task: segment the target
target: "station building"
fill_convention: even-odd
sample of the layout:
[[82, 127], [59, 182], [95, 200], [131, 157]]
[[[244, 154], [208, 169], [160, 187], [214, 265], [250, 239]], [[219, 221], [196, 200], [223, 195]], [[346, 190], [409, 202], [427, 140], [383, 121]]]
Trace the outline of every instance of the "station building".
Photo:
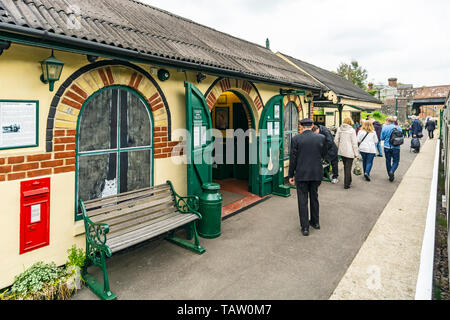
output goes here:
[[[54, 262], [60, 266], [67, 261], [67, 250], [74, 244], [81, 249], [85, 246], [84, 227], [78, 207], [78, 199], [87, 200], [130, 191], [171, 181], [179, 194], [199, 194], [203, 182], [216, 181], [233, 199], [233, 193], [240, 193], [250, 205], [272, 194], [289, 197], [290, 191], [284, 181], [290, 137], [300, 131], [299, 121], [306, 117], [314, 118], [314, 101], [329, 100], [346, 108], [359, 105], [301, 68], [274, 53], [267, 47], [245, 41], [162, 10], [131, 0], [72, 0], [69, 5], [65, 0], [0, 0], [0, 204], [4, 223], [0, 226], [0, 288], [11, 285], [15, 276], [37, 261]], [[185, 158], [195, 158], [197, 153], [212, 154], [213, 139], [208, 129], [215, 129], [226, 136], [227, 130], [252, 129], [245, 140], [245, 150], [256, 149], [258, 156], [252, 161], [246, 156], [241, 164], [217, 163], [188, 164]], [[28, 203], [26, 197], [42, 193], [42, 203]], [[224, 204], [224, 214], [233, 213], [233, 203]], [[278, 171], [268, 174], [275, 161], [280, 165]], [[231, 158], [239, 156], [224, 147], [221, 152], [232, 154]], [[277, 148], [281, 155], [275, 158], [271, 152]], [[260, 133], [270, 130], [270, 139]]]

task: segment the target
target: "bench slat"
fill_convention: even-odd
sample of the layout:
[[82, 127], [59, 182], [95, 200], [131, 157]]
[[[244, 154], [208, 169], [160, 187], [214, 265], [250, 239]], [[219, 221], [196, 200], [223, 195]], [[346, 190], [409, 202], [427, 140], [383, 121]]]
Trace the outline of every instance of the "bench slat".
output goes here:
[[162, 191], [170, 190], [170, 186], [167, 184], [164, 184], [152, 187], [140, 189], [118, 194], [96, 199], [89, 200], [84, 202], [86, 211], [96, 207], [103, 206], [108, 204], [121, 202], [127, 200], [144, 196], [149, 195], [155, 194]]
[[[87, 211], [87, 214], [93, 222], [97, 222], [104, 221], [110, 217], [114, 216], [119, 212], [123, 212], [120, 214], [124, 214], [126, 209], [126, 212], [134, 211], [138, 211], [139, 209], [156, 205], [160, 203], [167, 202], [171, 201], [174, 202], [174, 198], [171, 192], [166, 192], [157, 195], [135, 200], [123, 202], [117, 205], [105, 207], [98, 209]], [[133, 211], [132, 208], [137, 208]]]
[[198, 216], [194, 214], [181, 214], [181, 213], [169, 219], [165, 219], [158, 223], [135, 230], [132, 232], [126, 233], [119, 237], [114, 238], [106, 242], [112, 252], [116, 252], [123, 249], [131, 246], [138, 243], [149, 239], [174, 229], [185, 224], [197, 220]]
[[126, 220], [122, 220], [118, 223], [114, 224], [108, 224], [110, 227], [110, 231], [107, 237], [112, 238], [118, 235], [119, 231], [126, 229], [132, 226], [139, 225], [155, 223], [158, 219], [164, 219], [164, 217], [177, 212], [177, 208], [173, 206], [167, 207], [167, 206], [153, 213], [146, 215], [139, 215], [138, 217], [134, 217]]

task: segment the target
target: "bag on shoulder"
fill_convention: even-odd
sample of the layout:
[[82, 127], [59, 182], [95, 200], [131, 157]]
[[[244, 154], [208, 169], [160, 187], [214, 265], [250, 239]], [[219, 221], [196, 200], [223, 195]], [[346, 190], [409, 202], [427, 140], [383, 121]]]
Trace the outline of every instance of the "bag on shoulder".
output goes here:
[[389, 144], [392, 146], [399, 146], [403, 144], [404, 143], [404, 139], [402, 131], [401, 131], [396, 128], [394, 128], [392, 132], [389, 140]]

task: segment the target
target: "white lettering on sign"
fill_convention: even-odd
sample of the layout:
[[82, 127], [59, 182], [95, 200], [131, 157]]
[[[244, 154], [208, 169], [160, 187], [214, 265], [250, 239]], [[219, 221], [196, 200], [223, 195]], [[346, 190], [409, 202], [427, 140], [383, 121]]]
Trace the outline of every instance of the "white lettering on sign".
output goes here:
[[42, 221], [41, 220], [41, 204], [36, 204], [38, 205], [32, 205], [31, 208], [31, 214], [30, 223], [34, 223]]

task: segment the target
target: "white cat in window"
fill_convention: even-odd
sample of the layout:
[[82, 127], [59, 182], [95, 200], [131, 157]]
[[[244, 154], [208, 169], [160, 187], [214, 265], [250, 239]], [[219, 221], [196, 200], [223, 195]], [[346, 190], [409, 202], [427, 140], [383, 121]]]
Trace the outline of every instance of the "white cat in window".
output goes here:
[[101, 192], [101, 198], [117, 194], [117, 182], [115, 177], [113, 180], [107, 180], [105, 179], [103, 190]]

